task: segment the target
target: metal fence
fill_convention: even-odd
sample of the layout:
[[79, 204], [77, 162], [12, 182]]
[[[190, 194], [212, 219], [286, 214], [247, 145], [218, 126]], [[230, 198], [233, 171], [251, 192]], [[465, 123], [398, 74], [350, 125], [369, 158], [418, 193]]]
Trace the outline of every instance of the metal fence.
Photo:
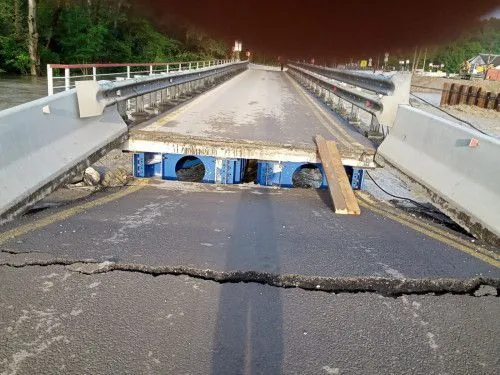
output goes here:
[[122, 63], [100, 64], [47, 64], [47, 88], [49, 96], [57, 92], [69, 90], [75, 86], [75, 80], [90, 79], [96, 81], [100, 79], [115, 80], [118, 78], [125, 79], [133, 78], [139, 76], [170, 73], [177, 72], [184, 72], [226, 64], [233, 60], [210, 60], [206, 61], [169, 62], [161, 63]]

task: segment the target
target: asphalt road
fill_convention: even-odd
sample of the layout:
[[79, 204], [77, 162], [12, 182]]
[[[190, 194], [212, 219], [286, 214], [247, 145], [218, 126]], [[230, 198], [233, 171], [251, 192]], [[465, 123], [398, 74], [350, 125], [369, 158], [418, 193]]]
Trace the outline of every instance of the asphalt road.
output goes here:
[[53, 266], [17, 268], [3, 267], [1, 273], [0, 318], [0, 374], [325, 374], [497, 374], [499, 369], [498, 352], [500, 337], [498, 298], [455, 295], [414, 295], [389, 298], [374, 294], [329, 294], [321, 292], [277, 288], [258, 284], [223, 284], [181, 276], [153, 276], [127, 272], [114, 272], [91, 276], [79, 274], [69, 267]]
[[371, 143], [352, 128], [335, 120], [331, 113], [326, 115], [319, 105], [284, 72], [251, 68], [196, 99], [190, 103], [159, 118], [152, 120], [141, 127], [142, 131], [169, 132], [189, 136], [206, 137], [214, 140], [223, 139], [244, 140], [297, 145], [314, 145], [314, 135], [322, 135], [329, 139], [336, 140], [340, 147], [373, 149]]
[[[10, 223], [0, 235], [0, 374], [140, 374], [279, 374], [495, 374], [499, 371], [498, 352], [500, 337], [498, 297], [461, 293], [429, 294], [409, 293], [391, 297], [378, 293], [325, 292], [272, 286], [260, 281], [224, 283], [183, 274], [156, 276], [142, 272], [140, 267], [174, 265], [216, 271], [247, 270], [285, 274], [348, 276], [351, 283], [361, 276], [384, 276], [403, 281], [408, 277], [452, 277], [459, 279], [480, 275], [499, 278], [499, 269], [457, 248], [465, 239], [451, 235], [441, 238], [426, 227], [412, 229], [402, 216], [394, 217], [365, 205], [361, 217], [333, 216], [324, 193], [313, 191], [189, 184], [162, 181], [154, 186], [134, 187], [95, 194], [67, 206], [48, 209]], [[106, 268], [111, 263], [125, 265], [122, 272]], [[497, 293], [490, 286], [485, 292]]]
[[[499, 374], [498, 350], [500, 346], [499, 261], [489, 256], [488, 249], [468, 238], [393, 208], [360, 192], [358, 197], [363, 213], [358, 217], [333, 215], [327, 191], [265, 188], [252, 185], [224, 186], [155, 181], [145, 185], [136, 180], [133, 186], [107, 190], [19, 218], [0, 228], [0, 375], [45, 374], [437, 374]], [[345, 128], [330, 132], [320, 111], [279, 72], [251, 70], [205, 94], [203, 101], [192, 100], [184, 109], [185, 122], [171, 123], [165, 128], [215, 138], [225, 136], [277, 142], [312, 142], [312, 136], [327, 131], [330, 139], [336, 135], [346, 143], [357, 142]], [[231, 97], [229, 87], [239, 79], [243, 102]], [[216, 103], [211, 96], [217, 89], [229, 104]], [[277, 112], [270, 112], [264, 103], [271, 103]], [[259, 102], [266, 90], [273, 94]], [[210, 113], [225, 114], [219, 118], [210, 118]]]
[[32, 231], [32, 224], [42, 220], [51, 210], [24, 219], [29, 231], [10, 240], [0, 237], [1, 248], [13, 252], [43, 252], [58, 258], [82, 259], [151, 265], [168, 264], [223, 271], [239, 270], [324, 276], [463, 277], [477, 276], [500, 277], [499, 269], [453, 247], [453, 243], [444, 243], [428, 236], [427, 230], [415, 231], [408, 226], [365, 208], [360, 216], [333, 215], [327, 191], [264, 188], [252, 185], [234, 186], [220, 186], [162, 181], [153, 186], [145, 187], [122, 198], [101, 204], [60, 220], [57, 210], [49, 224]]

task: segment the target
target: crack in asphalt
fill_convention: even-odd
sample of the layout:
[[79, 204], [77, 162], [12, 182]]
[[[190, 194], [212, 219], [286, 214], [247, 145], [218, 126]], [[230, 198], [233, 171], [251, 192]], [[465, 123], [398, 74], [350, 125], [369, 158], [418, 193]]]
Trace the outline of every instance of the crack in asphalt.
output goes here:
[[0, 249], [0, 253], [13, 254], [11, 255], [29, 254], [43, 254], [45, 253], [41, 251], [29, 250], [24, 251], [14, 250], [4, 249]]
[[[255, 271], [243, 271], [239, 270], [227, 271], [221, 271], [183, 266], [175, 266], [167, 265], [157, 266], [109, 262], [101, 262], [90, 259], [84, 260], [60, 259], [26, 261], [21, 263], [9, 262], [0, 263], [0, 266], [17, 268], [41, 266], [65, 266], [71, 271], [87, 275], [103, 274], [116, 271], [146, 274], [155, 277], [164, 275], [185, 276], [220, 283], [252, 283], [281, 288], [296, 288], [308, 291], [319, 291], [338, 294], [343, 293], [374, 293], [391, 297], [398, 297], [403, 295], [432, 294], [438, 295], [449, 294], [469, 295], [474, 296], [491, 295], [500, 296], [500, 278], [490, 278], [481, 276], [463, 279], [457, 278], [395, 278], [370, 276], [348, 277], [313, 276], [293, 274], [279, 274]], [[487, 293], [476, 293], [485, 287], [491, 290]]]

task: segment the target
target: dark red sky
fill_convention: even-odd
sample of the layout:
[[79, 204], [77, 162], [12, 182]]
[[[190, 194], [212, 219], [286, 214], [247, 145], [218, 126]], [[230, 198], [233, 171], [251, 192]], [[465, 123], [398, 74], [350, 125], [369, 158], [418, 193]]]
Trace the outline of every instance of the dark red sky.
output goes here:
[[140, 3], [149, 8], [157, 18], [176, 16], [200, 27], [214, 37], [221, 38], [231, 42], [235, 39], [242, 39], [243, 48], [291, 58], [334, 58], [339, 59], [372, 55], [398, 49], [412, 50], [417, 45], [427, 45], [444, 42], [454, 39], [466, 29], [472, 27], [479, 17], [498, 6], [498, 0], [417, 0], [413, 1], [378, 0], [372, 1], [356, 0], [172, 0], [144, 0]]

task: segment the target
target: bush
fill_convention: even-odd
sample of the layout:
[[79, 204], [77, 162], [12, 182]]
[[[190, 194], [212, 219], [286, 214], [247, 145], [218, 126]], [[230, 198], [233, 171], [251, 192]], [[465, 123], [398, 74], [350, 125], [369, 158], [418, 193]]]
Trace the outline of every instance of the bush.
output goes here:
[[26, 74], [30, 69], [30, 59], [28, 51], [27, 46], [23, 44], [17, 42], [12, 38], [0, 36], [0, 68], [10, 73], [17, 73]]

